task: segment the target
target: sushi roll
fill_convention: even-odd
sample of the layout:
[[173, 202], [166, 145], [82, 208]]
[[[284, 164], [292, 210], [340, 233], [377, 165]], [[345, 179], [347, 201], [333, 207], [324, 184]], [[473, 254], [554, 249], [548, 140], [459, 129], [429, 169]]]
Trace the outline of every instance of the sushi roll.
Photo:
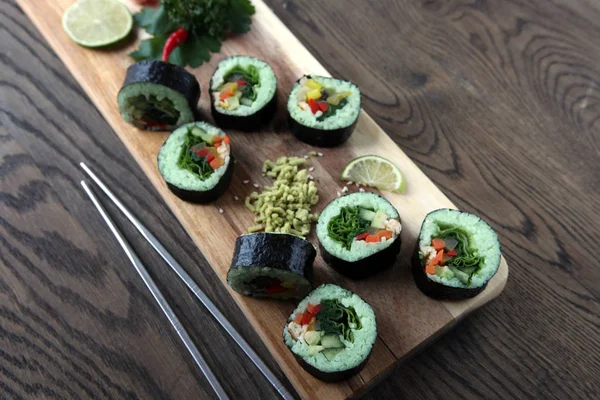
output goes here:
[[497, 236], [493, 229], [484, 221], [476, 215], [450, 209], [440, 209], [429, 213], [422, 224], [418, 240], [413, 254], [412, 267], [413, 274], [416, 284], [423, 293], [433, 298], [439, 299], [456, 300], [470, 298], [475, 296], [485, 289], [488, 282], [498, 270], [501, 258], [500, 244]]
[[337, 198], [328, 204], [319, 216], [316, 231], [320, 244], [321, 254], [326, 263], [340, 273], [354, 279], [365, 278], [393, 265], [400, 250], [402, 225], [397, 210], [384, 198], [374, 193], [362, 193], [358, 192]]
[[294, 136], [304, 142], [315, 146], [326, 147], [333, 147], [344, 143], [352, 134], [357, 122], [361, 106], [361, 96], [359, 88], [350, 82], [326, 77], [311, 75], [307, 75], [295, 83], [290, 94], [287, 105], [290, 129]]
[[118, 94], [118, 104], [121, 115], [124, 120], [140, 129], [155, 131], [173, 130], [180, 125], [194, 121], [194, 115], [200, 96], [200, 86], [194, 75], [188, 72], [183, 68], [176, 65], [154, 60], [144, 60], [131, 65], [127, 70], [125, 80]]
[[235, 129], [247, 131], [256, 130], [262, 125], [270, 121], [276, 111], [276, 97], [277, 79], [270, 66], [264, 61], [248, 56], [234, 56], [225, 59], [218, 64], [217, 68], [210, 81], [211, 109], [213, 117], [217, 125], [224, 129]]
[[201, 203], [214, 201], [223, 194], [231, 182], [233, 173], [233, 156], [231, 155], [230, 140], [221, 130], [205, 122], [196, 122], [181, 126], [169, 135], [158, 154], [158, 168], [169, 189], [177, 196], [186, 201]]
[[318, 287], [300, 302], [289, 318], [283, 332], [283, 340], [301, 366], [317, 379], [328, 382], [334, 382], [347, 379], [364, 368], [372, 350], [377, 336], [376, 317], [370, 305], [357, 295], [334, 284], [325, 284]]
[[316, 249], [311, 243], [299, 237], [290, 234], [278, 233], [254, 233], [240, 236], [236, 239], [235, 249], [230, 268], [227, 275], [227, 282], [235, 291], [246, 296], [274, 298], [278, 299], [303, 298], [311, 289], [313, 263], [316, 256]]

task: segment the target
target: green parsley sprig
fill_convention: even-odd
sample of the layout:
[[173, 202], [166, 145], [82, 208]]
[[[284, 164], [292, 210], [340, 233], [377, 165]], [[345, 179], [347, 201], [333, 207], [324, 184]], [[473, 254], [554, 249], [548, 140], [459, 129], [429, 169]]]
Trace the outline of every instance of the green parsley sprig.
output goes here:
[[210, 54], [220, 51], [221, 45], [227, 34], [232, 33], [236, 34], [245, 33], [250, 30], [251, 16], [255, 13], [255, 9], [249, 0], [163, 0], [158, 8], [144, 8], [134, 15], [134, 21], [154, 37], [142, 41], [138, 49], [129, 55], [137, 61], [148, 59], [161, 59], [163, 48], [170, 34], [176, 30], [182, 28], [188, 30], [188, 37], [185, 42], [173, 50], [169, 58], [169, 62], [182, 66], [196, 67], [210, 60]]

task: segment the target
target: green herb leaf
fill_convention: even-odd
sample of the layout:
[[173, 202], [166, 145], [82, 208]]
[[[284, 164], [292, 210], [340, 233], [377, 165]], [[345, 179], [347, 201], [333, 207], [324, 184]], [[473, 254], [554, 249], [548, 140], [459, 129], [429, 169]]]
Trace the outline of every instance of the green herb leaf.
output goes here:
[[163, 5], [155, 9], [146, 7], [139, 12], [134, 14], [133, 18], [136, 24], [143, 28], [150, 34], [156, 36], [167, 36], [172, 32], [178, 28], [177, 24], [171, 21]]
[[350, 250], [353, 240], [358, 234], [366, 232], [371, 222], [363, 219], [359, 215], [359, 207], [354, 207], [345, 207], [340, 209], [340, 214], [331, 218], [327, 226], [329, 237], [332, 239], [343, 245], [346, 249]]
[[143, 40], [140, 44], [139, 49], [129, 54], [135, 61], [139, 61], [147, 59], [156, 59], [160, 60], [162, 57], [162, 51], [165, 42], [167, 38], [158, 36], [152, 38]]
[[207, 179], [214, 171], [204, 157], [200, 157], [190, 150], [190, 148], [199, 143], [210, 144], [205, 142], [200, 136], [193, 135], [189, 129], [178, 161], [178, 166], [196, 175], [203, 180]]
[[321, 301], [321, 310], [317, 313], [316, 318], [319, 323], [319, 329], [327, 334], [339, 334], [343, 335], [344, 339], [353, 343], [353, 329], [361, 329], [362, 327], [354, 308], [350, 307], [346, 307], [337, 299], [326, 299]]
[[469, 275], [469, 278], [466, 284], [470, 284], [472, 277], [480, 270], [483, 257], [477, 256], [475, 255], [473, 250], [469, 247], [469, 240], [468, 236], [458, 228], [453, 227], [442, 230], [437, 236], [439, 238], [444, 239], [452, 237], [456, 239], [458, 243], [455, 250], [457, 251], [457, 256], [451, 258], [446, 264], [447, 266], [456, 268]]

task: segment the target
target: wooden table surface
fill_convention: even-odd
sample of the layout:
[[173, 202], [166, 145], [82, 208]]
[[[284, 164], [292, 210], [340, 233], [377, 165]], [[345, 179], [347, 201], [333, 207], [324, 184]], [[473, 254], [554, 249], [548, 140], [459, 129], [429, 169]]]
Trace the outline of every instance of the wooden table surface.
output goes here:
[[[533, 1], [293, 1], [267, 0], [276, 13], [333, 74], [356, 82], [363, 91], [363, 106], [410, 157], [460, 208], [486, 217], [497, 230], [511, 269], [508, 284], [500, 297], [466, 319], [436, 343], [395, 370], [390, 377], [364, 396], [369, 399], [392, 398], [591, 398], [600, 383], [600, 263], [597, 249], [600, 237], [600, 2], [579, 0]], [[13, 0], [0, 2], [1, 42], [0, 123], [0, 398], [213, 398], [211, 390], [79, 186], [82, 175], [76, 164], [83, 159], [100, 166], [104, 177], [146, 223], [281, 378], [285, 379], [216, 276], [113, 132]], [[278, 398], [267, 382], [164, 264], [124, 220], [108, 203], [107, 207], [138, 252], [232, 398]]]

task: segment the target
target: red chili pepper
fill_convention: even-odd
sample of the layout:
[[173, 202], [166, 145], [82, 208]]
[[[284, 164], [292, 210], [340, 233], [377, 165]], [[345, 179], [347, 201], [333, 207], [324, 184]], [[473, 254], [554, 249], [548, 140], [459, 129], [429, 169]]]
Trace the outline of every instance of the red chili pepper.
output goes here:
[[309, 99], [308, 102], [310, 108], [312, 113], [315, 114], [319, 111], [319, 107], [317, 103], [314, 99]]
[[240, 79], [236, 81], [237, 85], [240, 86], [245, 86], [247, 85], [247, 81], [242, 79]]
[[187, 39], [188, 35], [188, 31], [182, 28], [173, 32], [168, 38], [165, 43], [163, 50], [162, 59], [164, 62], [168, 62], [168, 59], [173, 50]]
[[364, 233], [362, 233], [356, 236], [356, 240], [365, 240], [368, 235], [368, 233], [366, 232]]
[[447, 252], [446, 255], [452, 257], [458, 256], [457, 255], [457, 253], [455, 249], [452, 250]]
[[323, 113], [325, 113], [328, 109], [329, 107], [327, 102], [317, 102], [318, 106]]

